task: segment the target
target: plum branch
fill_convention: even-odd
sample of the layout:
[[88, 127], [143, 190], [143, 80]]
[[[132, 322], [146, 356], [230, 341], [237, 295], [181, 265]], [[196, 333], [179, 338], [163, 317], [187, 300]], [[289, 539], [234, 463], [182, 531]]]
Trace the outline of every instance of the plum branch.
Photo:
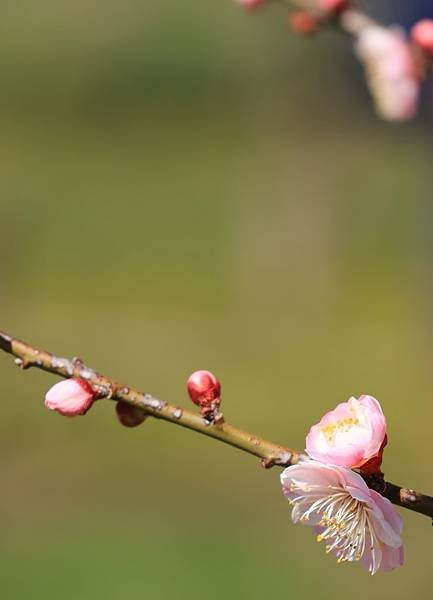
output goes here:
[[[34, 367], [64, 378], [79, 378], [85, 380], [99, 398], [123, 402], [143, 411], [146, 415], [173, 423], [226, 443], [261, 459], [261, 463], [266, 469], [275, 466], [285, 467], [299, 463], [308, 457], [303, 453], [266, 440], [226, 423], [223, 419], [211, 423], [201, 415], [137, 390], [99, 373], [85, 365], [80, 358], [67, 359], [32, 346], [5, 333], [0, 332], [0, 350], [15, 356], [15, 364], [22, 369]], [[393, 484], [375, 476], [365, 476], [366, 483], [393, 503], [400, 506], [427, 516], [433, 519], [433, 498], [410, 489]]]

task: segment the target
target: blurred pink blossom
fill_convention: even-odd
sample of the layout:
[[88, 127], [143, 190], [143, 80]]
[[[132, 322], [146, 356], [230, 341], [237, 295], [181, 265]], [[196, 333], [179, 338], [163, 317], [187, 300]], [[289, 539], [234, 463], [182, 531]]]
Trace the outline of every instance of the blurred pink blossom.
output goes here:
[[388, 571], [403, 565], [402, 520], [390, 501], [368, 487], [360, 475], [346, 468], [327, 465], [314, 461], [306, 461], [285, 469], [281, 476], [283, 492], [292, 506], [292, 519], [294, 523], [300, 522], [312, 526], [317, 535], [317, 541], [326, 540], [326, 552], [334, 552], [339, 562], [362, 560], [363, 566], [373, 575], [379, 570]]
[[46, 408], [56, 411], [65, 416], [71, 417], [85, 414], [92, 405], [96, 395], [87, 381], [80, 379], [67, 379], [55, 384], [47, 393], [45, 397], [45, 404]]
[[[386, 421], [379, 403], [373, 396], [363, 395], [358, 399], [351, 397], [347, 402], [341, 403], [333, 410], [324, 415], [318, 424], [311, 427], [306, 439], [306, 451], [311, 458], [325, 463], [352, 468], [360, 467], [376, 457], [381, 457], [381, 451], [385, 443], [386, 429]], [[376, 465], [378, 471], [381, 460]]]
[[387, 120], [406, 120], [411, 118], [416, 114], [420, 87], [420, 70], [416, 56], [403, 34], [398, 28], [384, 28], [372, 25], [365, 27], [359, 36], [355, 45], [355, 52], [365, 67], [368, 86], [373, 96], [378, 114]]

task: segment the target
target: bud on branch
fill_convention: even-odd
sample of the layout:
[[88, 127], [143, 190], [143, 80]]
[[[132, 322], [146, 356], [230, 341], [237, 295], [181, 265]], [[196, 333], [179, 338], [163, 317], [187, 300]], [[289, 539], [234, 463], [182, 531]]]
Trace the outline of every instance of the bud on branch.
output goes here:
[[193, 373], [189, 378], [187, 382], [187, 391], [193, 403], [200, 407], [200, 411], [205, 420], [211, 423], [223, 423], [223, 417], [219, 410], [221, 399], [221, 387], [220, 383], [212, 373], [208, 371], [201, 370]]

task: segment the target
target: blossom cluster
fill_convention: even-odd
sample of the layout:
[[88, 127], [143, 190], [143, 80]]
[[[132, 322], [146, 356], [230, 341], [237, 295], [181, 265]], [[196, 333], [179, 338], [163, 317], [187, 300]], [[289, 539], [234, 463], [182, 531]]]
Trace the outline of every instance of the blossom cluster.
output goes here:
[[[335, 553], [339, 562], [360, 561], [373, 574], [380, 570], [392, 570], [403, 563], [402, 520], [389, 500], [367, 486], [363, 476], [382, 477], [381, 468], [383, 450], [387, 442], [387, 430], [386, 421], [379, 402], [371, 396], [365, 395], [358, 398], [351, 398], [323, 416], [319, 423], [311, 427], [306, 439], [306, 451], [308, 459], [285, 469], [281, 476], [283, 492], [291, 504], [293, 521], [308, 524], [314, 529], [318, 541], [326, 541], [326, 551]], [[86, 414], [98, 397], [98, 393], [85, 379], [71, 378], [56, 384], [47, 392], [45, 400], [46, 407], [68, 417]], [[193, 373], [188, 379], [187, 389], [192, 402], [199, 407], [203, 418], [207, 424], [223, 424], [223, 419], [219, 409], [221, 402], [221, 384], [211, 372], [202, 370]], [[148, 415], [140, 408], [119, 400], [116, 404], [116, 414], [120, 423], [127, 427], [134, 427], [144, 422]]]
[[[281, 476], [283, 493], [292, 505], [292, 520], [310, 525], [314, 529], [318, 541], [326, 541], [326, 552], [334, 552], [339, 562], [360, 561], [372, 575], [380, 569], [387, 572], [403, 564], [402, 520], [390, 501], [368, 487], [361, 475], [376, 474], [379, 478], [383, 450], [387, 441], [386, 422], [379, 402], [371, 396], [365, 395], [358, 398], [351, 398], [323, 416], [319, 423], [311, 427], [306, 439], [306, 451], [310, 459], [286, 468]], [[355, 472], [354, 467], [362, 474]]]
[[[293, 0], [294, 9], [289, 14], [289, 25], [294, 32], [301, 35], [311, 35], [328, 24], [338, 24], [355, 36], [354, 47], [355, 54], [364, 67], [367, 84], [373, 99], [377, 114], [384, 119], [392, 121], [403, 121], [413, 118], [417, 112], [422, 83], [428, 72], [427, 64], [433, 57], [433, 19], [424, 19], [416, 23], [410, 31], [410, 35], [406, 35], [402, 28], [396, 26], [384, 27], [367, 18], [361, 27], [355, 13], [356, 27], [344, 25], [350, 18], [352, 7], [349, 0]], [[270, 3], [270, 0], [236, 0], [239, 5], [249, 10], [253, 10]]]

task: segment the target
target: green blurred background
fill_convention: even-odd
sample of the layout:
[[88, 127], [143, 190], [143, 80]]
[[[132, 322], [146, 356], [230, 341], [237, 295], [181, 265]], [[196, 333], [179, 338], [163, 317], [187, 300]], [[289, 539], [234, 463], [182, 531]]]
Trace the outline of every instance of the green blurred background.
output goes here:
[[[347, 39], [327, 33], [315, 41], [296, 39], [285, 32], [284, 11], [276, 7], [253, 16], [238, 10], [229, 2], [146, 3], [141, 0], [4, 2], [0, 27], [0, 275], [1, 329], [62, 355], [78, 355], [97, 369], [168, 400], [186, 405], [185, 380], [196, 368], [210, 368], [222, 379], [226, 419], [277, 442], [302, 448], [307, 430], [324, 412], [350, 396], [369, 392], [380, 399], [388, 419], [390, 442], [384, 463], [388, 479], [433, 493], [429, 448], [433, 423], [432, 200], [433, 187], [431, 129], [426, 121], [392, 127], [375, 117]], [[3, 416], [0, 422], [0, 590], [4, 600], [67, 600], [271, 598], [363, 598], [371, 592], [385, 598], [431, 598], [432, 534], [428, 519], [405, 512], [406, 566], [397, 572], [370, 577], [359, 565], [336, 565], [305, 527], [290, 525], [289, 508], [281, 494], [277, 470], [264, 471], [252, 457], [166, 423], [150, 422], [134, 431], [119, 427], [110, 404], [100, 402], [85, 419], [67, 420], [43, 410], [43, 394], [56, 379], [38, 371], [21, 373], [6, 355], [0, 357]]]

